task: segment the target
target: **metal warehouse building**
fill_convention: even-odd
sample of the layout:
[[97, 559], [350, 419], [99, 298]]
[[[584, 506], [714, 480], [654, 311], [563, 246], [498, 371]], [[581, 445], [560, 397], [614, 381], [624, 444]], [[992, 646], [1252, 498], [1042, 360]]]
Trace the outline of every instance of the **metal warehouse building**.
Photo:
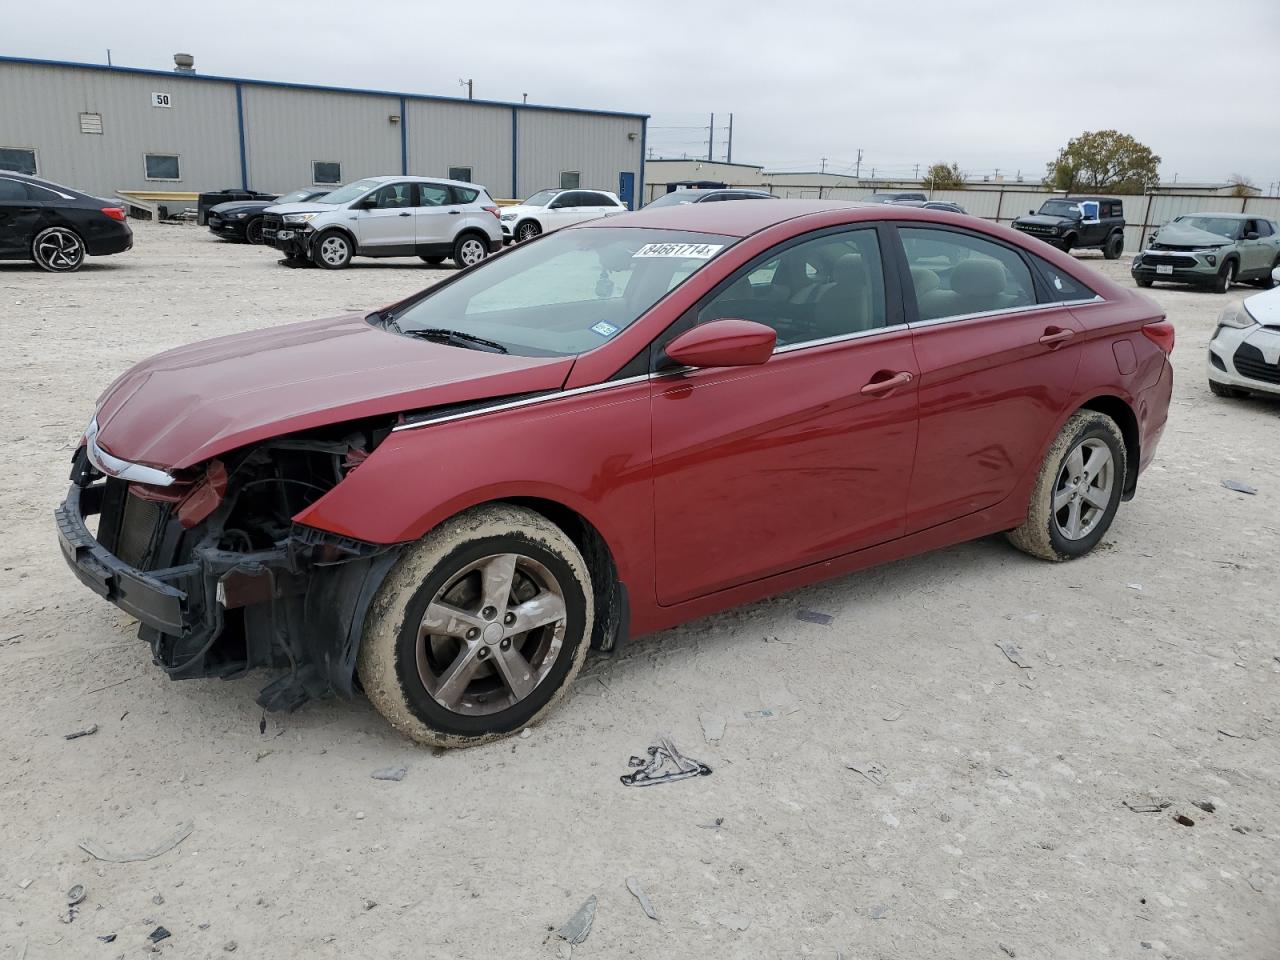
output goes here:
[[22, 170], [98, 195], [123, 190], [209, 191], [232, 187], [279, 193], [312, 184], [337, 184], [373, 175], [400, 174], [446, 177], [482, 183], [494, 197], [523, 197], [544, 187], [581, 187], [615, 191], [634, 206], [641, 199], [646, 115], [297, 84], [102, 65], [0, 57], [0, 168]]

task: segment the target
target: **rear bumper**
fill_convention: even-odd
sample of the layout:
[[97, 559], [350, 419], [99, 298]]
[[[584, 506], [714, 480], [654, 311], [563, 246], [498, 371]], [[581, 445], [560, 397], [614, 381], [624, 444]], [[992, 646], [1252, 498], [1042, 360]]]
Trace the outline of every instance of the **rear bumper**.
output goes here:
[[86, 252], [92, 256], [101, 256], [117, 254], [128, 251], [132, 248], [134, 238], [132, 229], [126, 223], [112, 224], [113, 230], [90, 235], [86, 237]]

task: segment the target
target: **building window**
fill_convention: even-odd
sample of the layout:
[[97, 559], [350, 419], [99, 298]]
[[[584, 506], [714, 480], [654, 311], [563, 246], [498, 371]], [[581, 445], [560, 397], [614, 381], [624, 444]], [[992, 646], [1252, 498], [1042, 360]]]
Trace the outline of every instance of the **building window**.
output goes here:
[[580, 186], [580, 171], [565, 171], [560, 173], [560, 189], [564, 190], [569, 189], [578, 189]]
[[145, 178], [149, 180], [159, 180], [176, 181], [181, 179], [179, 159], [179, 155], [155, 154], [144, 154]]
[[341, 163], [336, 161], [313, 161], [313, 184], [338, 184], [342, 183], [341, 170]]
[[79, 114], [80, 130], [81, 134], [103, 135], [103, 123], [101, 114], [95, 113], [84, 112]]
[[469, 166], [450, 166], [448, 174], [448, 179], [465, 182], [472, 182], [472, 168]]
[[36, 175], [37, 171], [36, 153], [35, 149], [25, 148], [0, 147], [0, 169], [30, 175]]

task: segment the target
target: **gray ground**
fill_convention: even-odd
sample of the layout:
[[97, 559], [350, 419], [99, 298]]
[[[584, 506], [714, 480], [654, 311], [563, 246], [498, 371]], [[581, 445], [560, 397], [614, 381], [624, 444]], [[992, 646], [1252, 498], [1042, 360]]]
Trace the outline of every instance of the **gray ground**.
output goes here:
[[[132, 361], [194, 339], [389, 302], [442, 275], [414, 261], [362, 262], [348, 272], [286, 271], [264, 249], [220, 244], [196, 227], [140, 225], [133, 253], [90, 263], [77, 276], [51, 277], [25, 265], [0, 265], [0, 444], [7, 466], [0, 505], [0, 958], [141, 956], [158, 924], [173, 933], [158, 949], [175, 957], [220, 957], [230, 940], [248, 957], [535, 957], [569, 952], [552, 933], [592, 894], [600, 900], [594, 926], [577, 956], [936, 958], [1224, 957], [1251, 960], [1280, 957], [1280, 619], [1275, 582], [1280, 563], [1280, 402], [1214, 400], [1202, 374], [1204, 347], [1226, 296], [1156, 288], [1178, 329], [1175, 399], [1159, 458], [1095, 555], [1062, 567], [1033, 561], [993, 538], [891, 565], [633, 642], [618, 659], [593, 661], [556, 715], [527, 738], [438, 756], [397, 737], [364, 701], [316, 703], [291, 716], [262, 718], [252, 699], [263, 679], [171, 683], [153, 665], [126, 618], [73, 580], [55, 546], [50, 512], [64, 493], [70, 454], [99, 391]], [[715, 770], [711, 777], [635, 790], [617, 781], [659, 731]], [[76, 846], [84, 838], [124, 852], [154, 846], [187, 820], [195, 829], [177, 849], [144, 863], [99, 863]], [[1164, 812], [1132, 813], [1121, 801], [1147, 791], [1173, 799]], [[638, 877], [661, 920], [648, 920], [623, 882]], [[73, 883], [88, 891], [72, 924], [59, 921]], [[721, 741], [705, 743], [699, 714], [727, 721]], [[397, 764], [409, 768], [403, 782], [373, 781], [371, 772]], [[874, 760], [887, 772], [878, 784], [846, 766]], [[1031, 665], [1019, 670], [995, 645], [1009, 640]], [[829, 627], [796, 620], [801, 608], [832, 614]], [[1257, 486], [1256, 497], [1223, 489], [1225, 477]], [[1122, 277], [1128, 264], [1089, 259], [1091, 266]], [[62, 735], [96, 722], [97, 734], [67, 742]]]

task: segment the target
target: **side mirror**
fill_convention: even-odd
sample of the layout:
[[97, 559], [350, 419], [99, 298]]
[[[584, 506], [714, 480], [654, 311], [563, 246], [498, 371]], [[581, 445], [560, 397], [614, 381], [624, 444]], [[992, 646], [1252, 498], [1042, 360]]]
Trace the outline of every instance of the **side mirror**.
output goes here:
[[1036, 211], [1033, 209], [1029, 209], [1028, 212], [1029, 215], [1035, 215]]
[[776, 345], [777, 331], [760, 323], [743, 319], [725, 318], [701, 324], [675, 338], [664, 350], [668, 358], [683, 365], [698, 368], [747, 366], [764, 364], [772, 355]]
[[1248, 231], [1244, 236], [1244, 240], [1255, 240], [1259, 239], [1260, 234], [1255, 231]]
[[377, 199], [374, 197], [367, 197], [356, 203], [356, 209], [364, 210], [375, 209], [377, 208]]

